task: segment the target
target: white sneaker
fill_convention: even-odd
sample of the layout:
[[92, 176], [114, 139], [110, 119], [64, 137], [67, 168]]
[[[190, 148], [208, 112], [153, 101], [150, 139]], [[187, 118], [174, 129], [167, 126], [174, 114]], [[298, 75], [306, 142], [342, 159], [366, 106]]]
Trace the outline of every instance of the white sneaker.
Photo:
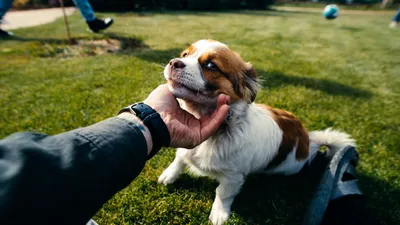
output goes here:
[[399, 27], [399, 23], [394, 21], [392, 21], [389, 25], [390, 28], [395, 28]]

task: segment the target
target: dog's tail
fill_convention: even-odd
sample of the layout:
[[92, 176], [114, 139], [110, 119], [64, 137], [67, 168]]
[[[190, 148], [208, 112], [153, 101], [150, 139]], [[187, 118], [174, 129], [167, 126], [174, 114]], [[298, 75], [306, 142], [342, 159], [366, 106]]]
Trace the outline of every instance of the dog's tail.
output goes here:
[[350, 135], [346, 133], [328, 128], [328, 129], [320, 131], [315, 131], [309, 132], [310, 146], [310, 153], [312, 154], [316, 154], [318, 150], [319, 150], [321, 146], [325, 146], [328, 148], [327, 153], [327, 157], [332, 157], [337, 151], [346, 146], [356, 146], [356, 140], [352, 139]]

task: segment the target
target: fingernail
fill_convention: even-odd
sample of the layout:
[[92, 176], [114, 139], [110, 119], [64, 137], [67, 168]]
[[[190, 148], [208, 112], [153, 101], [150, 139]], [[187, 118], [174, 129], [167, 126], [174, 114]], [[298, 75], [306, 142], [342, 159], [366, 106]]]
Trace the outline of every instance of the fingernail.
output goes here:
[[228, 104], [229, 104], [230, 100], [229, 96], [225, 99], [225, 103]]

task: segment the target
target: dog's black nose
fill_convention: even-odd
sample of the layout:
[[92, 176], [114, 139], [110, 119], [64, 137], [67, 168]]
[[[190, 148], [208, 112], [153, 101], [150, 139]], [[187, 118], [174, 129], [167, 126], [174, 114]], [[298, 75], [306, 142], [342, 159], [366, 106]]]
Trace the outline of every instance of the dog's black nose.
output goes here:
[[181, 60], [177, 59], [172, 59], [169, 63], [170, 66], [174, 69], [182, 69], [186, 66]]

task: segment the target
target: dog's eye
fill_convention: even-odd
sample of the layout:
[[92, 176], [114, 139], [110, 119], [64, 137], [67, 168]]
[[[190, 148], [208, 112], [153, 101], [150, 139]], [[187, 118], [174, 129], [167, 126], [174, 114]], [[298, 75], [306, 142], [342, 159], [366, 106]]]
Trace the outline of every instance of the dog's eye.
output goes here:
[[182, 54], [182, 58], [186, 57], [188, 54], [187, 52], [186, 52]]
[[207, 62], [205, 65], [206, 68], [214, 70], [218, 69], [218, 67], [212, 62]]

